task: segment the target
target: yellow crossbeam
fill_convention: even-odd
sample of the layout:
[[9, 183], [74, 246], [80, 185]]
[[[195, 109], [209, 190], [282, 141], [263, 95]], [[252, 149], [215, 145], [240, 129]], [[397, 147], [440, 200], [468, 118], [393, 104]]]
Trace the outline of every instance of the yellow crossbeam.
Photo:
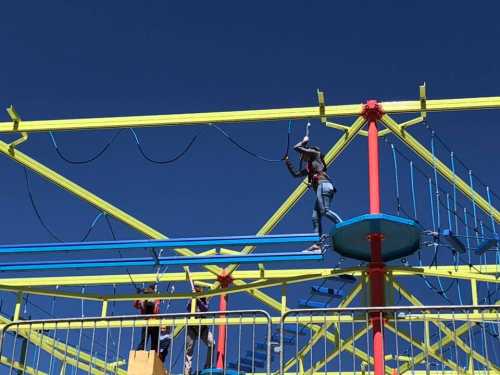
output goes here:
[[[319, 119], [323, 117], [318, 106], [307, 107], [217, 112], [161, 115], [87, 118], [59, 120], [19, 121], [16, 126], [15, 122], [0, 122], [0, 132], [28, 132], [97, 129], [110, 129], [134, 127], [173, 126], [204, 124], [253, 122], [286, 120], [293, 119]], [[480, 98], [426, 100], [426, 112], [489, 109], [500, 108], [500, 97], [484, 97]], [[381, 102], [384, 112], [389, 114], [422, 112], [420, 99], [411, 101], [405, 101]], [[362, 112], [362, 104], [348, 104], [350, 105], [325, 106], [324, 117], [353, 116], [359, 116]]]
[[[488, 282], [500, 282], [495, 277], [498, 266], [491, 263], [490, 265], [438, 266], [412, 268], [414, 267], [387, 267], [387, 270], [393, 272], [394, 276], [407, 277], [423, 274], [427, 276], [437, 276], [457, 279], [476, 280]], [[14, 286], [23, 291], [32, 287], [43, 286], [75, 286], [84, 285], [89, 286], [130, 284], [130, 277], [126, 275], [97, 275], [93, 276], [73, 276], [10, 278], [0, 278], [0, 285], [7, 287]], [[317, 268], [305, 268], [307, 269], [259, 270], [237, 270], [232, 275], [233, 279], [238, 280], [281, 279], [289, 277], [295, 277], [306, 275], [316, 275], [320, 277], [326, 277], [343, 274], [348, 274], [358, 277], [362, 276], [363, 268], [347, 273], [345, 269]], [[159, 282], [188, 282], [185, 272], [171, 272], [160, 275]], [[135, 283], [151, 283], [157, 280], [157, 273], [149, 273], [147, 274], [130, 274]], [[190, 273], [194, 281], [214, 281], [218, 278], [214, 273], [202, 271]]]

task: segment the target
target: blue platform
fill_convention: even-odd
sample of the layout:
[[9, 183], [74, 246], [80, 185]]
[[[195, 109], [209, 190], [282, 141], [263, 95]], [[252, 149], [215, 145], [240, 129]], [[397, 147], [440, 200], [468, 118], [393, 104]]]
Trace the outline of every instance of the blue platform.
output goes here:
[[420, 248], [420, 239], [421, 231], [415, 221], [385, 214], [367, 214], [338, 223], [331, 233], [333, 248], [337, 252], [346, 257], [367, 261], [371, 261], [371, 253], [370, 242], [368, 238], [371, 233], [379, 233], [383, 236], [381, 252], [383, 261], [389, 261], [408, 256], [416, 251]]

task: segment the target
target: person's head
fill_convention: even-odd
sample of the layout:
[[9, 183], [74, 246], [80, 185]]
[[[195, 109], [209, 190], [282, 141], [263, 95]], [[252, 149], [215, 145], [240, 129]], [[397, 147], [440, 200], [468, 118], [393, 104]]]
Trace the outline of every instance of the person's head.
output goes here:
[[155, 285], [151, 285], [143, 289], [144, 294], [153, 294], [155, 291]]
[[[305, 162], [309, 161], [313, 158], [311, 154], [306, 152], [307, 153], [301, 153], [300, 156], [300, 160]], [[306, 150], [312, 150], [320, 152], [320, 148], [316, 146], [308, 146], [307, 145]]]
[[201, 293], [203, 290], [201, 286], [197, 285], [196, 286], [195, 284], [194, 289], [196, 293]]

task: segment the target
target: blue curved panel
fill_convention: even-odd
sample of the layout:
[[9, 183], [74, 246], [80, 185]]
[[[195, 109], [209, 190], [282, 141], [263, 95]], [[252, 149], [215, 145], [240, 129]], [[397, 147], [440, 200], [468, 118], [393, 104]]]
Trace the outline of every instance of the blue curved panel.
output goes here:
[[334, 250], [346, 257], [367, 261], [371, 261], [371, 253], [370, 242], [367, 237], [373, 233], [380, 233], [383, 235], [382, 246], [382, 257], [383, 261], [389, 261], [407, 256], [418, 250], [420, 246], [420, 236], [421, 232], [415, 221], [385, 214], [366, 214], [345, 221], [336, 225], [331, 233]]

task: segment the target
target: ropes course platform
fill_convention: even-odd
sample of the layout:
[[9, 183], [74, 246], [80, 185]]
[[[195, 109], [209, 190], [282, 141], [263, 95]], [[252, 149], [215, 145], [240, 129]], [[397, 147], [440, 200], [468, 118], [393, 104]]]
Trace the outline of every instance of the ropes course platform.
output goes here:
[[381, 256], [383, 261], [388, 261], [401, 258], [410, 255], [419, 249], [421, 232], [417, 224], [414, 220], [406, 219], [396, 216], [384, 214], [367, 214], [347, 220], [336, 225], [332, 232], [332, 240], [335, 251], [347, 257], [367, 261], [371, 261], [370, 235], [377, 233], [381, 235], [382, 239], [382, 249]]

